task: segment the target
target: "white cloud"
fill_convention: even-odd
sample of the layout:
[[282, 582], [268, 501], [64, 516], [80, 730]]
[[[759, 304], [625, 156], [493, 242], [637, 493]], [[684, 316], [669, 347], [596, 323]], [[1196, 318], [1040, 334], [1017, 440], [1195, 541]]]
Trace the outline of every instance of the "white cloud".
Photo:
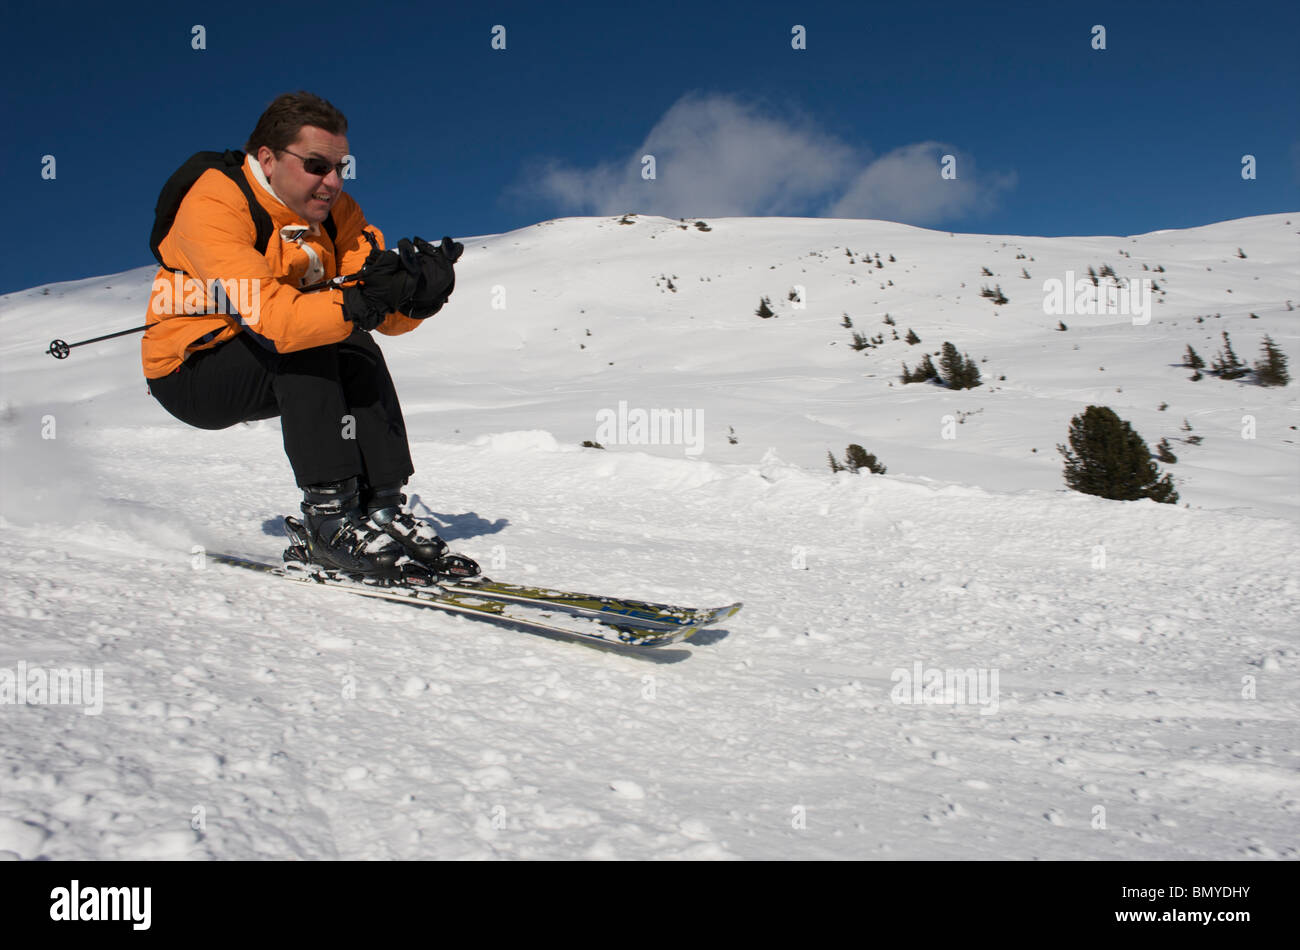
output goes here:
[[[532, 179], [520, 181], [512, 192], [559, 208], [561, 214], [612, 214], [634, 211], [671, 217], [802, 215], [882, 218], [921, 225], [990, 208], [999, 194], [1014, 185], [1014, 174], [983, 180], [975, 176], [973, 159], [942, 143], [926, 142], [899, 148], [876, 160], [805, 121], [765, 114], [757, 107], [730, 96], [689, 94], [676, 101], [629, 156], [583, 168], [553, 162]], [[941, 154], [957, 154], [958, 180], [942, 180], [938, 174]], [[654, 155], [656, 179], [642, 179], [642, 155]]]
[[[688, 94], [676, 102], [648, 133], [642, 144], [623, 160], [604, 162], [585, 170], [555, 164], [545, 170], [530, 192], [575, 213], [613, 214], [632, 210], [674, 217], [801, 214], [813, 203], [824, 202], [853, 169], [854, 150], [805, 124], [760, 114], [756, 108], [729, 97]], [[656, 177], [651, 181], [642, 178], [642, 155], [654, 156]]]
[[[992, 210], [1000, 194], [1015, 186], [1015, 173], [981, 177], [976, 174], [974, 158], [940, 142], [923, 142], [896, 149], [872, 162], [855, 177], [841, 197], [828, 208], [827, 215], [833, 217], [878, 218], [920, 225]], [[952, 155], [955, 178], [942, 178], [941, 164], [945, 155]]]

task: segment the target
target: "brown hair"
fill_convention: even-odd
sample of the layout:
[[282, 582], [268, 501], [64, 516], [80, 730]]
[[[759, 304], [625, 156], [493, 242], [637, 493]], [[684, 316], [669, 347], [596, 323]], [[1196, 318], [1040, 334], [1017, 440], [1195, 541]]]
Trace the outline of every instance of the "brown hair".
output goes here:
[[341, 135], [346, 134], [348, 125], [345, 116], [329, 102], [309, 92], [300, 91], [295, 93], [285, 93], [275, 98], [260, 117], [245, 146], [245, 152], [255, 156], [262, 146], [267, 146], [277, 153], [290, 145], [297, 137], [303, 126], [319, 127], [330, 133]]

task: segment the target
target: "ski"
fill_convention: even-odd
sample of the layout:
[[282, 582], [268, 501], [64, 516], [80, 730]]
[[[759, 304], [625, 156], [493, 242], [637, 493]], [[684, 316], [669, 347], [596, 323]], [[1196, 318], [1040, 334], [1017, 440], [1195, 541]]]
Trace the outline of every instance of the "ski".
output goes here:
[[221, 564], [254, 571], [294, 582], [491, 621], [533, 633], [613, 648], [651, 649], [686, 640], [695, 634], [704, 624], [679, 625], [671, 628], [647, 627], [633, 619], [607, 613], [602, 616], [575, 615], [543, 601], [517, 603], [477, 596], [471, 591], [438, 586], [415, 587], [398, 584], [369, 584], [343, 577], [230, 554], [207, 552], [208, 559]]
[[[452, 554], [447, 558], [459, 566], [473, 567], [473, 575], [438, 571], [437, 583], [442, 589], [472, 594], [477, 597], [498, 602], [528, 605], [546, 605], [575, 617], [585, 617], [617, 625], [629, 624], [647, 629], [664, 630], [703, 626], [719, 622], [737, 613], [743, 604], [737, 603], [717, 608], [699, 609], [668, 604], [497, 582], [482, 576], [473, 560]], [[291, 543], [285, 559], [308, 562], [306, 533], [302, 524], [297, 518], [285, 517], [284, 524]]]
[[619, 618], [650, 629], [674, 630], [684, 627], [700, 627], [717, 623], [737, 614], [744, 604], [736, 603], [716, 608], [692, 608], [660, 603], [497, 582], [485, 577], [466, 579], [444, 579], [439, 582], [445, 589], [472, 594], [496, 601], [525, 604], [547, 604], [575, 615], [597, 618]]

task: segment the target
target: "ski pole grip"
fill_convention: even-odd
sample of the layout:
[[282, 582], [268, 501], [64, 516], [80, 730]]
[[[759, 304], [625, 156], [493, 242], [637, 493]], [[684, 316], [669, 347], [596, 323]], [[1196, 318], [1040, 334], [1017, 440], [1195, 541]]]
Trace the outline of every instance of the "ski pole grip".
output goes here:
[[328, 288], [339, 287], [346, 283], [356, 280], [365, 278], [368, 274], [364, 266], [361, 270], [350, 275], [342, 275], [321, 281], [299, 288], [299, 292], [304, 293], [313, 292], [321, 289]]

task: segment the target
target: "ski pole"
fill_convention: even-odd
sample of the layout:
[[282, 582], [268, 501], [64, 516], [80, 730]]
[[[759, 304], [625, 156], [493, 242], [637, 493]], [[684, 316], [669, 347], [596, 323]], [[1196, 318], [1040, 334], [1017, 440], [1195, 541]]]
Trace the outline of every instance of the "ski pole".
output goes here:
[[71, 348], [146, 330], [149, 324], [138, 327], [121, 331], [70, 344], [60, 339], [56, 339], [51, 342], [46, 352], [58, 359], [66, 359], [70, 354]]
[[[60, 360], [68, 358], [72, 348], [146, 330], [151, 324], [146, 324], [141, 326], [104, 335], [73, 343], [68, 343], [60, 339], [52, 340], [45, 352]], [[350, 275], [343, 275], [300, 288], [300, 292], [307, 293], [330, 287], [336, 287], [348, 282], [360, 279], [366, 275], [366, 271], [364, 267], [362, 270]]]

